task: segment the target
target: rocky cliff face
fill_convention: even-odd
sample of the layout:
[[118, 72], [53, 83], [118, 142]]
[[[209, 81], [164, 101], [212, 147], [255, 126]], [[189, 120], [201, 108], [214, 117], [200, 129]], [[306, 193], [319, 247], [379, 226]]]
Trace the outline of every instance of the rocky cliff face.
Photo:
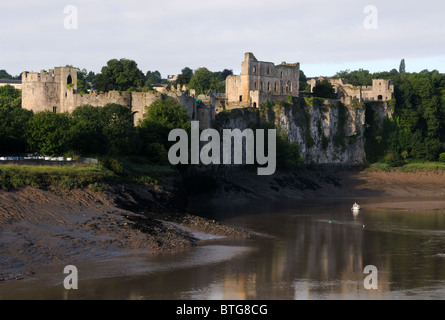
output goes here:
[[[257, 126], [260, 122], [265, 120], [274, 124], [286, 132], [289, 141], [298, 143], [305, 164], [358, 164], [366, 161], [364, 133], [365, 129], [365, 106], [347, 106], [335, 100], [326, 100], [314, 98], [310, 99], [295, 99], [293, 104], [280, 103], [254, 110], [250, 108], [232, 110], [217, 115], [216, 125], [217, 129], [227, 128], [244, 130], [245, 128]], [[373, 107], [379, 109], [378, 114], [387, 115], [392, 112], [385, 102]]]

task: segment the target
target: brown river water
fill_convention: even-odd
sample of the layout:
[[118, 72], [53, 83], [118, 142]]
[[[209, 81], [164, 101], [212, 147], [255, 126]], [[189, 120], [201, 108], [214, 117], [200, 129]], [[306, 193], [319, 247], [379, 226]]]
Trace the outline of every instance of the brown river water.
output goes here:
[[[66, 290], [63, 286], [63, 266], [53, 266], [42, 269], [37, 278], [0, 284], [0, 299], [213, 299], [260, 299], [264, 300], [329, 299], [445, 299], [445, 210], [424, 210], [370, 208], [376, 203], [401, 203], [414, 199], [390, 198], [365, 198], [356, 199], [303, 200], [287, 203], [231, 208], [200, 208], [209, 216], [227, 224], [245, 227], [265, 235], [254, 239], [238, 240], [216, 239], [203, 241], [197, 247], [179, 252], [156, 255], [121, 256], [107, 260], [76, 264], [79, 280], [77, 290]], [[362, 210], [355, 214], [350, 209], [355, 200], [362, 205]], [[377, 273], [364, 273], [364, 268], [370, 265], [375, 266]], [[366, 288], [365, 283], [370, 283], [368, 275], [375, 275], [372, 281], [376, 288]], [[417, 209], [421, 200], [426, 205], [435, 199], [417, 199]]]

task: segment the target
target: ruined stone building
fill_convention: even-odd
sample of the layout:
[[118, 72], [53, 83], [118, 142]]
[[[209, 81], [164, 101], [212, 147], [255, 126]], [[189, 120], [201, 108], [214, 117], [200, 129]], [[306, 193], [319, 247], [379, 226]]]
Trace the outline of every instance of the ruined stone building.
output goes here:
[[[333, 86], [338, 98], [344, 103], [350, 105], [354, 101], [360, 102], [381, 101], [388, 101], [394, 97], [394, 87], [393, 80], [373, 79], [371, 86], [354, 86], [348, 83], [345, 79], [337, 78], [329, 78], [328, 80]], [[307, 82], [311, 85], [311, 93], [315, 85], [320, 81], [322, 77], [318, 79], [314, 78]]]
[[278, 65], [271, 62], [258, 61], [252, 53], [245, 53], [245, 58], [241, 66], [241, 75], [229, 75], [226, 80], [226, 100], [227, 98], [226, 109], [245, 107], [258, 107], [268, 101], [286, 100], [288, 96], [299, 97], [299, 85], [300, 63], [287, 64], [285, 61]]
[[57, 67], [48, 71], [43, 70], [39, 73], [35, 72], [24, 72], [22, 75], [22, 107], [36, 112], [49, 111], [57, 113], [62, 112], [71, 112], [76, 108], [83, 105], [90, 105], [99, 107], [111, 103], [116, 103], [129, 107], [133, 113], [135, 125], [143, 119], [146, 107], [156, 100], [166, 96], [176, 99], [178, 103], [184, 107], [189, 115], [191, 120], [200, 120], [202, 128], [208, 128], [215, 116], [213, 107], [208, 105], [205, 109], [200, 103], [200, 112], [198, 112], [197, 103], [195, 97], [188, 95], [179, 88], [175, 91], [168, 91], [163, 93], [157, 92], [126, 92], [112, 91], [104, 93], [99, 93], [95, 91], [88, 94], [79, 94], [77, 91], [77, 69], [68, 67]]

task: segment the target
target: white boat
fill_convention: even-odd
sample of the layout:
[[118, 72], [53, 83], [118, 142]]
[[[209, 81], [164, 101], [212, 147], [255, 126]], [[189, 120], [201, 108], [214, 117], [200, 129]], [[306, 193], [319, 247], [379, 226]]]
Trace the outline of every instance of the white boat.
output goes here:
[[361, 210], [361, 206], [356, 203], [355, 202], [351, 209], [353, 211], [357, 211]]

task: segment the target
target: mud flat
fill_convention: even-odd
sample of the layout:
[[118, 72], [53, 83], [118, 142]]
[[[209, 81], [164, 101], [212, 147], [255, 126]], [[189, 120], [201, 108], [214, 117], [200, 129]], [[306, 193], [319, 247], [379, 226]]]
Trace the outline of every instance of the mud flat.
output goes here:
[[[201, 207], [222, 204], [231, 206], [242, 203], [255, 203], [308, 198], [338, 198], [387, 196], [408, 197], [410, 201], [400, 201], [367, 205], [371, 208], [402, 210], [445, 210], [445, 200], [441, 201], [440, 197], [445, 195], [445, 175], [444, 171], [424, 172], [373, 172], [354, 169], [325, 167], [321, 168], [304, 168], [291, 173], [279, 173], [269, 177], [259, 177], [253, 172], [228, 175], [206, 193], [189, 194], [188, 184], [177, 178], [160, 185], [147, 186], [126, 184], [106, 186], [102, 192], [95, 192], [89, 189], [60, 190], [54, 189], [43, 190], [30, 187], [14, 191], [0, 191], [0, 282], [9, 280], [22, 279], [34, 276], [40, 266], [56, 264], [64, 265], [79, 262], [103, 259], [132, 254], [150, 254], [194, 247], [202, 241], [224, 237], [230, 239], [256, 237], [256, 232], [222, 224], [216, 221], [187, 213], [186, 208]], [[431, 201], [423, 201], [429, 197], [436, 198]], [[192, 181], [197, 186], [201, 181]]]
[[[154, 212], [142, 212], [144, 203], [134, 203], [135, 212], [121, 208], [131, 206], [131, 202], [136, 201], [131, 194], [142, 186], [132, 186], [136, 189], [131, 191], [127, 185], [124, 189], [115, 186], [107, 192], [95, 192], [88, 190], [42, 190], [30, 187], [21, 190], [8, 192], [0, 191], [0, 282], [10, 280], [19, 280], [34, 276], [40, 266], [55, 264], [64, 264], [110, 258], [114, 256], [145, 253], [149, 254], [193, 247], [200, 241], [218, 238], [250, 237], [252, 234], [247, 231], [223, 225], [215, 221], [183, 213], [172, 212], [165, 207], [163, 211], [152, 208]], [[145, 202], [153, 206], [155, 200]]]

